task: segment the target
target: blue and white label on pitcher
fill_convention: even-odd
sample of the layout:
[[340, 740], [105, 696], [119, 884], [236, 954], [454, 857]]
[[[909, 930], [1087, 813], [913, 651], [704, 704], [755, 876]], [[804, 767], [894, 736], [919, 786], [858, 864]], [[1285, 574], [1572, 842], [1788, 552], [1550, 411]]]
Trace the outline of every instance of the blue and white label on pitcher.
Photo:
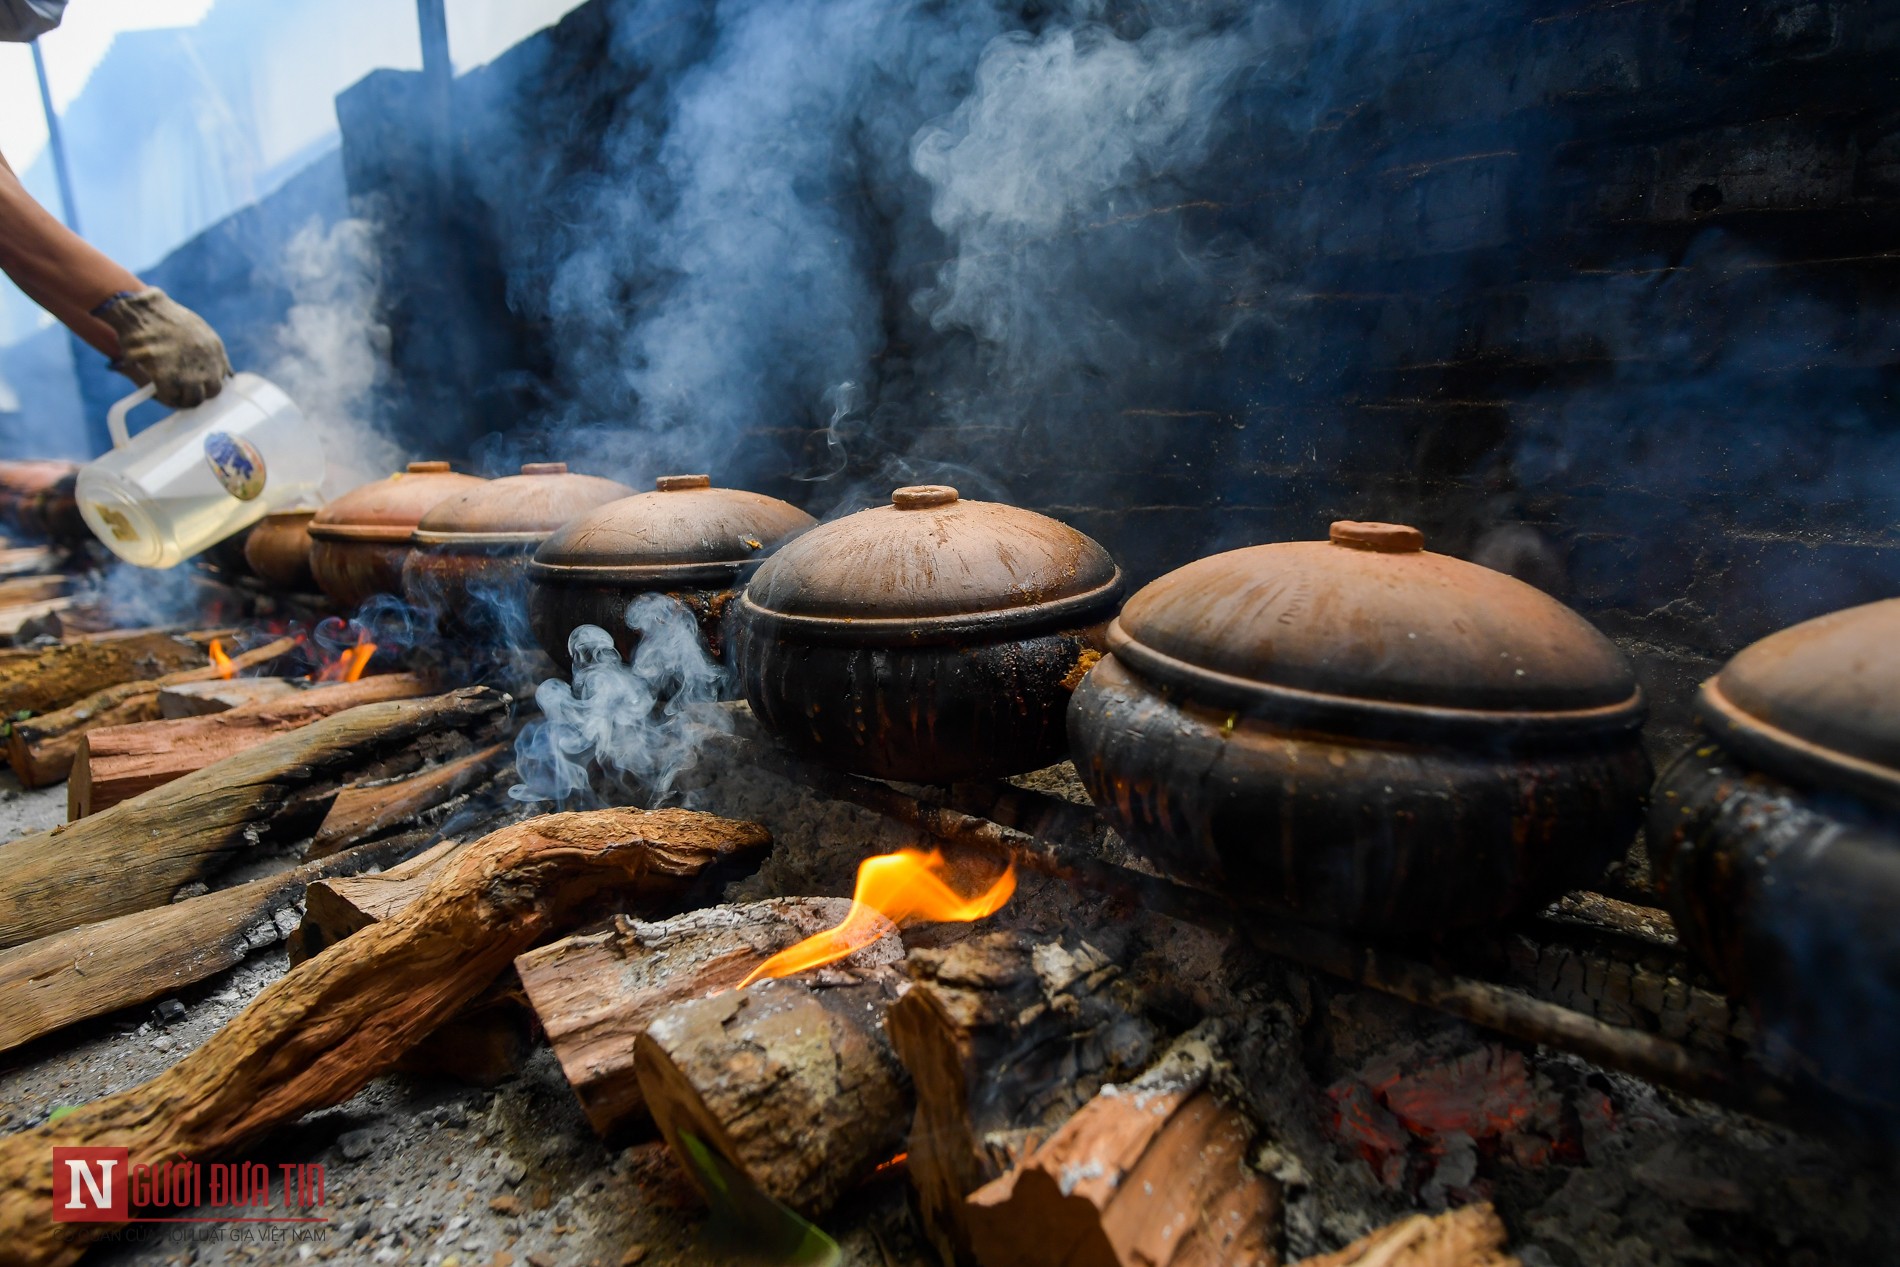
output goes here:
[[264, 491], [266, 480], [265, 462], [256, 447], [244, 439], [221, 430], [207, 433], [203, 441], [206, 459], [220, 484], [235, 498], [245, 501], [255, 499]]

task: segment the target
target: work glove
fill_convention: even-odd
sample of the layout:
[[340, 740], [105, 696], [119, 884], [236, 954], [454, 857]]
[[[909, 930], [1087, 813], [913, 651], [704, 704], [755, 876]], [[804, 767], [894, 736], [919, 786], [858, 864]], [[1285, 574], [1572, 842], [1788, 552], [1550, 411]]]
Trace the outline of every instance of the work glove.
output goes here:
[[233, 373], [223, 343], [213, 328], [194, 312], [171, 299], [159, 288], [116, 295], [93, 312], [118, 334], [121, 354], [112, 366], [140, 384], [151, 383], [156, 399], [171, 408], [193, 407], [220, 392], [224, 378]]

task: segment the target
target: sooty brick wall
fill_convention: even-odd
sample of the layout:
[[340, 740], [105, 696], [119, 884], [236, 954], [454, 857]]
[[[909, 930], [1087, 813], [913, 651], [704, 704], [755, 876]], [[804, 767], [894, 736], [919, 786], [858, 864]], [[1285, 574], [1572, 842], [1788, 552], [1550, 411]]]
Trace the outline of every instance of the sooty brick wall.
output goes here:
[[[1143, 50], [1127, 64], [1194, 98], [1207, 117], [1130, 145], [1130, 162], [1055, 219], [991, 234], [955, 221], [921, 135], [978, 138], [985, 116], [951, 113], [981, 85], [988, 38], [914, 21], [943, 51], [907, 61], [850, 27], [825, 46], [749, 67], [741, 20], [697, 6], [597, 1], [457, 86], [455, 195], [449, 212], [431, 211], [407, 151], [403, 78], [366, 82], [340, 102], [351, 193], [379, 197], [394, 347], [389, 422], [418, 446], [471, 445], [494, 462], [546, 452], [639, 480], [682, 460], [826, 511], [866, 502], [897, 481], [940, 479], [1059, 514], [1103, 540], [1139, 582], [1215, 548], [1321, 535], [1336, 516], [1415, 521], [1435, 548], [1516, 572], [1577, 606], [1632, 651], [1656, 700], [1658, 747], [1680, 741], [1692, 685], [1739, 646], [1797, 619], [1900, 592], [1900, 7], [1852, 1], [1354, 4], [1111, 6], [1095, 39]], [[719, 222], [686, 218], [720, 160], [755, 162], [759, 179], [718, 185], [742, 219], [750, 190], [782, 175], [768, 147], [718, 152], [745, 116], [792, 108], [784, 127], [835, 137], [816, 164], [801, 151], [783, 204], [834, 234], [857, 289], [857, 326], [792, 329], [804, 297], [761, 262], [755, 307], [735, 318], [730, 375], [763, 377], [755, 416], [694, 446], [692, 413], [654, 422], [651, 374], [619, 397], [598, 387], [603, 368], [649, 366], [666, 303], [733, 265], [681, 247]], [[851, 335], [866, 344], [862, 377], [836, 391], [796, 390], [805, 351]], [[1170, 25], [1194, 31], [1213, 71], [1164, 80]], [[1038, 6], [987, 20], [1047, 50], [1065, 19]], [[1027, 155], [1060, 168], [1080, 143], [1035, 150], [1033, 134], [997, 148], [996, 181]], [[799, 69], [814, 59], [858, 93], [841, 104]], [[1049, 61], [1007, 120], [1048, 105], [1029, 91], [1084, 60]], [[575, 261], [625, 237], [600, 278], [577, 278]], [[1001, 300], [973, 319], [962, 286], [978, 274]], [[710, 84], [734, 98], [735, 121], [705, 123]], [[933, 89], [922, 69], [962, 57]], [[813, 268], [801, 285], [822, 291], [836, 280]], [[600, 442], [623, 422], [635, 445]]]

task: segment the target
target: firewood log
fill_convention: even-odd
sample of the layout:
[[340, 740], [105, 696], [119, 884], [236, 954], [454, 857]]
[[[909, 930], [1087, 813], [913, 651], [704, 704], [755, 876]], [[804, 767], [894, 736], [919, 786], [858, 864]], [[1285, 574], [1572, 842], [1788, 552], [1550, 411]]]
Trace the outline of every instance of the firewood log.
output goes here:
[[[30, 642], [35, 632], [44, 625], [47, 619], [72, 610], [78, 601], [69, 595], [41, 600], [15, 603], [0, 607], [0, 642], [13, 646], [24, 640]], [[21, 631], [27, 631], [23, 639]]]
[[15, 576], [56, 571], [66, 562], [66, 553], [54, 547], [46, 546], [20, 546], [0, 548], [0, 576]]
[[72, 577], [56, 573], [0, 579], [0, 608], [9, 608], [26, 605], [33, 605], [65, 597], [70, 593], [73, 583]]
[[390, 674], [366, 678], [354, 683], [315, 686], [278, 700], [243, 705], [209, 716], [157, 720], [93, 729], [81, 737], [68, 787], [68, 820], [80, 819], [195, 771], [273, 736], [303, 727], [314, 721], [368, 703], [420, 697], [433, 689], [425, 679], [412, 674]]
[[477, 994], [523, 950], [560, 930], [571, 916], [610, 889], [633, 901], [670, 896], [715, 861], [738, 850], [758, 849], [769, 839], [760, 827], [681, 810], [617, 810], [548, 815], [503, 829], [466, 848], [419, 900], [392, 918], [299, 965], [263, 991], [224, 1028], [157, 1078], [0, 1141], [0, 1259], [14, 1264], [72, 1264], [111, 1223], [65, 1224], [53, 1221], [52, 1147], [114, 1146], [128, 1149], [132, 1167], [177, 1158], [226, 1158], [274, 1128], [348, 1098]]
[[923, 1229], [944, 1264], [972, 1263], [965, 1197], [1003, 1174], [1107, 1083], [1140, 1073], [1153, 1057], [1157, 1035], [1123, 996], [1119, 969], [1087, 946], [1035, 945], [1020, 933], [991, 932], [943, 950], [913, 950], [906, 965], [914, 983], [890, 1011], [889, 1034], [914, 1083], [917, 1109], [910, 1136], [908, 1168]]
[[1479, 1203], [1432, 1216], [1414, 1215], [1380, 1229], [1338, 1251], [1302, 1260], [1298, 1267], [1520, 1267], [1520, 1260], [1507, 1252], [1508, 1233], [1490, 1203]]
[[162, 688], [157, 696], [160, 719], [172, 719], [221, 713], [237, 707], [268, 702], [297, 693], [304, 688], [286, 677], [261, 676], [176, 683]]
[[0, 952], [0, 1052], [71, 1024], [163, 996], [237, 965], [249, 954], [284, 939], [293, 910], [310, 882], [396, 862], [428, 837], [425, 833], [374, 842], [268, 877], [157, 908], [83, 925]]
[[1251, 1169], [1245, 1160], [1257, 1128], [1241, 1111], [1218, 1098], [1207, 1086], [1214, 1058], [1203, 1043], [1186, 1039], [1132, 1085], [1106, 1087], [1011, 1171], [970, 1194], [966, 1215], [974, 1257], [984, 1267], [1034, 1267], [1054, 1261], [1073, 1267], [1277, 1267], [1281, 1195], [1277, 1182]]
[[286, 945], [293, 966], [361, 929], [386, 920], [410, 906], [444, 873], [452, 859], [467, 847], [468, 841], [446, 840], [383, 872], [315, 881], [306, 889], [304, 917]]
[[593, 1128], [604, 1137], [650, 1121], [635, 1071], [634, 1044], [656, 1015], [673, 1004], [733, 989], [766, 958], [804, 938], [842, 922], [851, 905], [849, 899], [797, 897], [702, 909], [650, 924], [619, 916], [609, 930], [578, 934], [520, 956], [515, 966], [528, 1000]]
[[501, 742], [392, 782], [346, 788], [339, 793], [309, 846], [306, 857], [323, 857], [414, 820], [489, 780], [511, 760], [513, 745]]
[[503, 721], [510, 697], [475, 687], [432, 698], [367, 704], [281, 735], [82, 820], [0, 845], [0, 946], [12, 945], [80, 924], [165, 904], [181, 885], [211, 877], [224, 864], [265, 835], [299, 830], [326, 811], [337, 789], [393, 754], [407, 758], [443, 732], [472, 732], [484, 738]]
[[[903, 947], [892, 931], [847, 961], [799, 978], [760, 981], [751, 986], [673, 1005], [659, 1012], [635, 1041], [634, 1060], [642, 1096], [674, 1154], [687, 1159], [682, 1135], [689, 1132], [759, 1190], [811, 1218], [821, 1217], [847, 1191], [902, 1148], [910, 1109], [909, 1081], [883, 1035], [884, 1016], [903, 976], [895, 966]], [[700, 1183], [699, 1167], [685, 1168]]]
[[[40, 787], [64, 780], [71, 769], [83, 734], [90, 730], [106, 726], [154, 720], [159, 718], [157, 698], [161, 688], [175, 683], [219, 678], [219, 670], [206, 665], [146, 681], [124, 682], [96, 691], [74, 704], [14, 725], [8, 737], [8, 757], [17, 777], [26, 787]], [[231, 658], [232, 671], [240, 671], [276, 660], [296, 647], [296, 638], [283, 638]]]
[[136, 630], [94, 635], [35, 650], [25, 649], [0, 652], [0, 717], [22, 712], [43, 713], [67, 706], [100, 689], [127, 681], [148, 679], [205, 665], [210, 634], [192, 637], [165, 630]]

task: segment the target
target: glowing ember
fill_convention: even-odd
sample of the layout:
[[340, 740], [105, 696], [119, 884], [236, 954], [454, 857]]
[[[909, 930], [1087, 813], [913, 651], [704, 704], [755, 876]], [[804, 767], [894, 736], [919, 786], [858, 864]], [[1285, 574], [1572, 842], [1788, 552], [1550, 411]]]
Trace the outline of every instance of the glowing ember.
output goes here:
[[840, 925], [811, 936], [769, 958], [740, 983], [742, 987], [762, 978], [787, 976], [839, 960], [877, 939], [882, 922], [874, 917], [880, 914], [895, 924], [911, 919], [945, 922], [968, 922], [983, 918], [1001, 908], [1013, 894], [1016, 882], [1012, 865], [981, 894], [967, 898], [954, 891], [944, 878], [948, 868], [939, 851], [902, 850], [896, 853], [868, 858], [859, 867], [851, 908]]
[[224, 650], [219, 639], [214, 639], [210, 642], [208, 650], [211, 667], [215, 668], [218, 678], [228, 680], [235, 676], [235, 667], [231, 659]]
[[358, 628], [356, 645], [345, 649], [335, 658], [326, 664], [314, 675], [313, 680], [321, 682], [355, 682], [361, 677], [369, 662], [378, 649], [377, 644], [369, 639], [366, 631]]

